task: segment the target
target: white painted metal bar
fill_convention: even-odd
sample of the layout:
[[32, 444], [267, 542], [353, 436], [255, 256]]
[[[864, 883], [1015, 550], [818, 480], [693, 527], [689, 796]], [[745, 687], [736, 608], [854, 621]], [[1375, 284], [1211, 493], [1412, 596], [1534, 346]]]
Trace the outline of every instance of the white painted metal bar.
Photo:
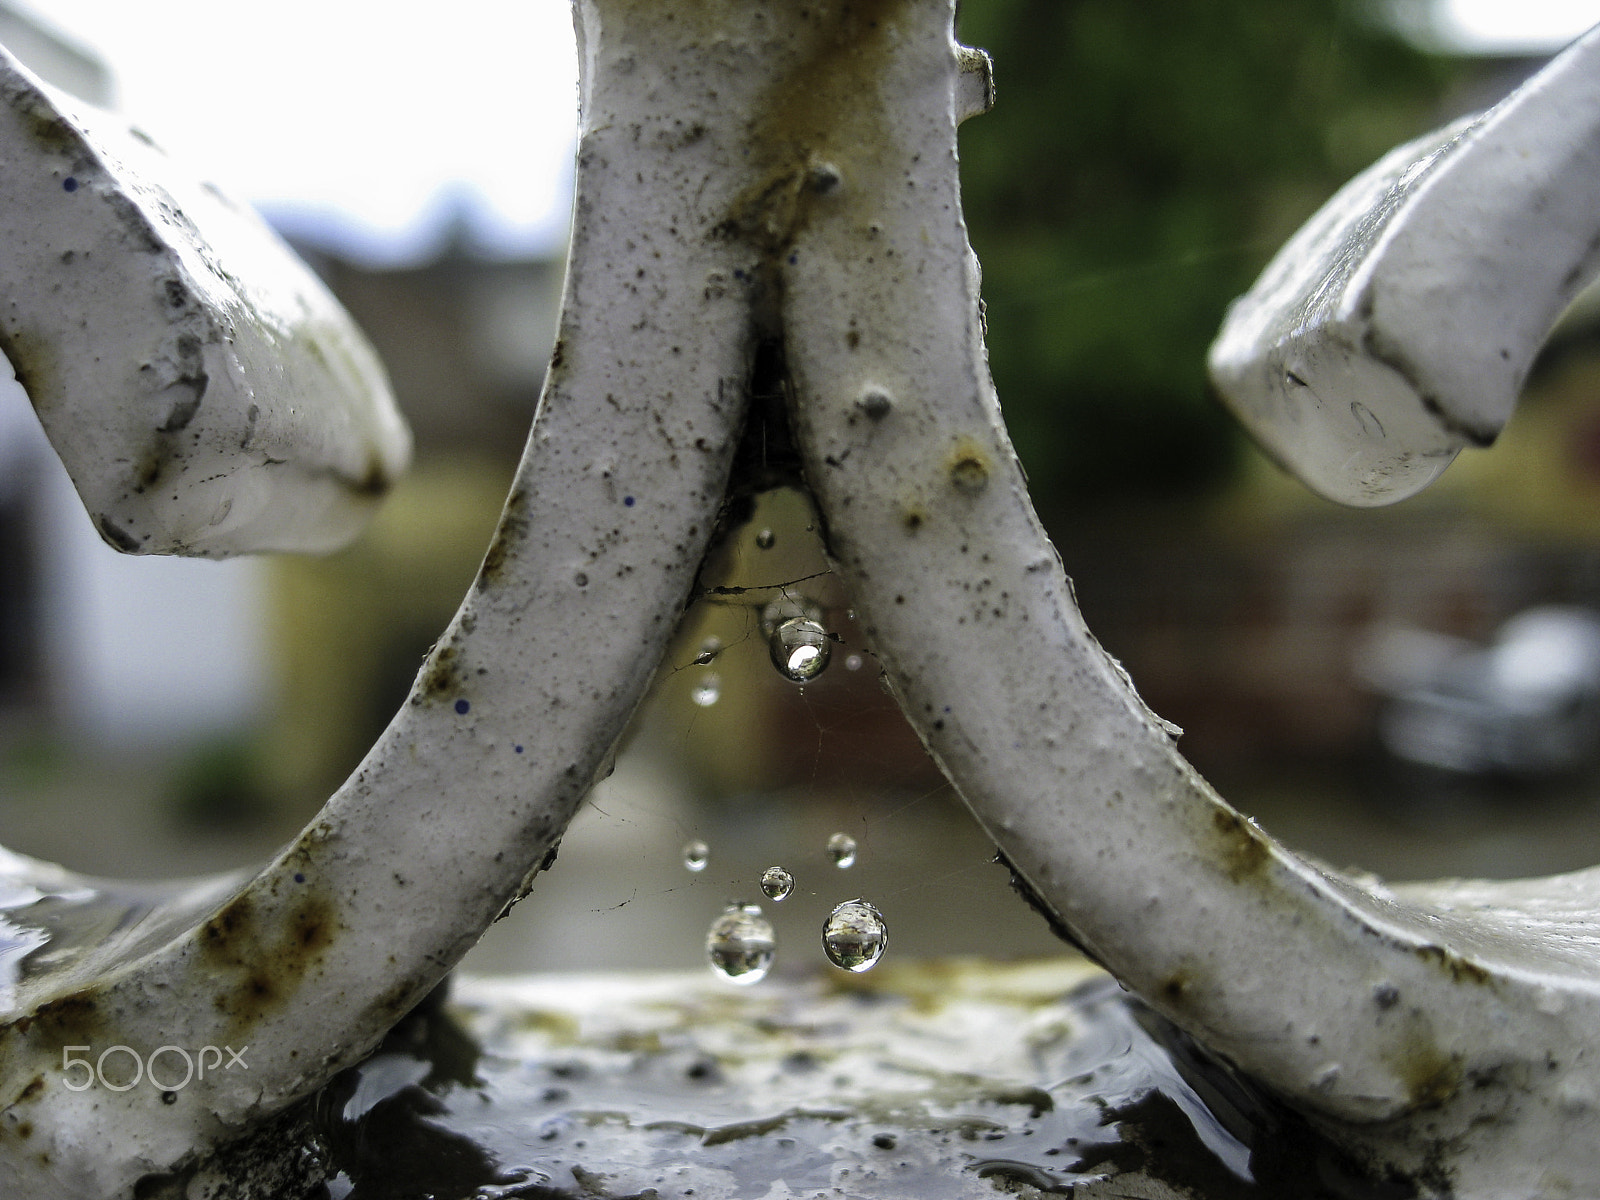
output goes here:
[[[1178, 754], [1168, 733], [1082, 624], [1060, 563], [1035, 518], [989, 381], [976, 321], [977, 274], [962, 230], [954, 164], [953, 50], [931, 20], [877, 65], [880, 94], [863, 150], [841, 167], [838, 199], [816, 206], [794, 236], [784, 318], [796, 384], [795, 421], [835, 557], [908, 717], [1007, 857], [1078, 942], [1136, 992], [1218, 1054], [1336, 1131], [1336, 1137], [1390, 1169], [1417, 1176], [1442, 1157], [1458, 1194], [1494, 1195], [1600, 1176], [1587, 1112], [1564, 1107], [1556, 1096], [1593, 1087], [1585, 1056], [1553, 1049], [1582, 1044], [1597, 1017], [1600, 971], [1572, 946], [1572, 929], [1505, 916], [1491, 924], [1462, 920], [1447, 886], [1401, 898], [1315, 867], [1287, 851], [1217, 797]], [[1584, 875], [1554, 888], [1572, 906], [1592, 909], [1596, 883]]]
[[[952, 42], [953, 0], [878, 0], [773, 7], [738, 0], [578, 0], [583, 92], [577, 211], [559, 342], [517, 482], [477, 583], [419, 677], [410, 700], [356, 774], [290, 849], [224, 901], [191, 902], [144, 938], [84, 956], [70, 972], [22, 980], [0, 1039], [0, 1182], [8, 1194], [128, 1195], [141, 1174], [169, 1170], [313, 1089], [360, 1055], [457, 960], [551, 850], [653, 673], [707, 543], [724, 489], [758, 340], [781, 339], [793, 394], [792, 419], [832, 553], [910, 720], [1029, 887], [1069, 935], [1210, 1051], [1261, 1082], [1372, 1167], [1436, 1196], [1578, 1195], [1600, 1175], [1595, 1119], [1600, 992], [1589, 933], [1596, 877], [1390, 890], [1305, 863], [1225, 805], [1175, 752], [1169, 732], [1084, 627], [1007, 441], [981, 345], [976, 268], [961, 219], [954, 128], [990, 96], [982, 60]], [[250, 1043], [251, 1071], [175, 1092], [73, 1092], [62, 1085], [63, 1046]]]
[[1399, 148], [1343, 188], [1277, 255], [1248, 294], [1236, 301], [1210, 353], [1211, 376], [1233, 411], [1272, 455], [1316, 492], [1346, 504], [1379, 505], [1412, 495], [1439, 475], [1462, 447], [1490, 445], [1509, 417], [1535, 355], [1560, 313], [1600, 266], [1600, 33], [1597, 26], [1494, 109]]
[[411, 440], [372, 348], [323, 286], [251, 211], [173, 164], [148, 136], [114, 115], [80, 106], [39, 81], [0, 48], [0, 292], [0, 343], [103, 538], [120, 551], [218, 557], [252, 550], [332, 550], [357, 533], [409, 458]]
[[[0, 1040], [0, 1194], [126, 1196], [142, 1176], [171, 1168], [311, 1091], [362, 1054], [451, 968], [547, 858], [646, 688], [686, 602], [718, 512], [747, 387], [752, 343], [749, 251], [718, 233], [744, 185], [739, 134], [760, 41], [741, 47], [733, 63], [671, 57], [670, 16], [626, 39], [611, 34], [603, 11], [587, 8], [577, 209], [560, 334], [523, 464], [478, 580], [389, 730], [309, 828], [269, 866], [209, 913], [190, 904], [158, 924], [159, 935], [92, 951], [66, 972], [21, 981]], [[63, 1070], [64, 1047], [119, 1045], [146, 1056], [162, 1045], [250, 1047], [248, 1071], [214, 1072], [165, 1098], [157, 1088], [71, 1090]]]

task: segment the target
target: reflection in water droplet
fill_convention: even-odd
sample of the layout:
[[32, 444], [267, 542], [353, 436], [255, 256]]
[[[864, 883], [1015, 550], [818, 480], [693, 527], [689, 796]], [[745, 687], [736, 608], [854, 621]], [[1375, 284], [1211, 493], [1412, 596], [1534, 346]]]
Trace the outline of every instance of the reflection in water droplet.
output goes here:
[[740, 903], [730, 904], [711, 924], [706, 941], [706, 951], [709, 962], [714, 971], [739, 985], [751, 985], [764, 978], [771, 966], [775, 953], [775, 937], [772, 925], [765, 919], [759, 906]]
[[1369, 439], [1381, 439], [1385, 437], [1386, 433], [1383, 426], [1376, 415], [1368, 408], [1359, 401], [1351, 401], [1350, 408], [1352, 415], [1362, 434]]
[[838, 904], [823, 927], [823, 945], [829, 960], [845, 970], [858, 973], [868, 970], [880, 960], [887, 944], [887, 930], [882, 915], [872, 904], [858, 898]]
[[702, 708], [714, 705], [720, 697], [721, 691], [721, 680], [716, 674], [708, 673], [696, 684], [691, 693], [691, 698], [694, 704]]
[[770, 647], [772, 661], [781, 674], [792, 681], [802, 683], [815, 679], [827, 667], [831, 654], [831, 642], [824, 627], [811, 617], [800, 616], [787, 619], [778, 625], [771, 638]]
[[854, 865], [857, 857], [858, 843], [854, 838], [847, 834], [839, 832], [830, 836], [827, 842], [827, 852], [837, 867], [846, 869]]
[[682, 853], [685, 868], [692, 872], [697, 873], [704, 870], [707, 864], [709, 856], [709, 848], [704, 841], [692, 840], [684, 845]]
[[855, 671], [859, 670], [863, 662], [862, 657], [858, 654], [851, 654], [846, 657], [844, 661], [845, 668], [850, 671]]
[[764, 528], [757, 533], [755, 540], [758, 547], [763, 550], [771, 549], [775, 544], [776, 538], [774, 532], [769, 528]]
[[763, 893], [774, 902], [781, 901], [790, 895], [794, 882], [791, 873], [778, 865], [766, 869], [762, 874], [760, 883]]
[[703, 642], [693, 661], [698, 665], [708, 665], [719, 655], [723, 648], [722, 640], [715, 636], [709, 636]]

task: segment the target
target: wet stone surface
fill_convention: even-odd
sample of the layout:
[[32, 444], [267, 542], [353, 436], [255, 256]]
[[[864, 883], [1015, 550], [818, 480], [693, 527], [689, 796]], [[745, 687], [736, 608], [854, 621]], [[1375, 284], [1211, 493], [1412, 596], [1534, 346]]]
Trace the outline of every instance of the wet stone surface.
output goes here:
[[1276, 1112], [1218, 1068], [1197, 1064], [1185, 1043], [1102, 975], [1079, 961], [1012, 966], [963, 962], [897, 964], [864, 977], [772, 979], [749, 991], [690, 974], [462, 981], [449, 1005], [406, 1020], [368, 1062], [343, 1074], [306, 1106], [298, 1141], [279, 1153], [320, 1164], [324, 1177], [305, 1194], [317, 1200], [607, 1200], [832, 1200], [934, 1200], [1001, 1195], [1148, 1198], [1385, 1198], [1411, 1194], [1406, 1189], [1363, 1179], [1294, 1120]]

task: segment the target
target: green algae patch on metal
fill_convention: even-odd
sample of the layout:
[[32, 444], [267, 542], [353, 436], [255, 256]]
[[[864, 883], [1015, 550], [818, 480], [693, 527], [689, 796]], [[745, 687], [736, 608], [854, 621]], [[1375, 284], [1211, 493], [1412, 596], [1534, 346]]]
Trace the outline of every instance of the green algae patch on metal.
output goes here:
[[518, 487], [510, 491], [500, 519], [475, 581], [479, 591], [491, 589], [501, 578], [507, 563], [515, 554], [516, 548], [526, 536], [528, 527], [527, 496], [525, 489]]
[[242, 1029], [257, 1023], [281, 1007], [333, 944], [339, 924], [331, 903], [311, 888], [278, 910], [262, 912], [259, 899], [249, 892], [237, 895], [199, 928], [198, 950], [204, 962], [217, 974], [219, 984], [213, 996], [213, 1005]]
[[892, 52], [897, 24], [912, 0], [835, 0], [809, 6], [801, 26], [803, 44], [784, 48], [793, 62], [758, 101], [750, 121], [748, 140], [755, 177], [737, 198], [722, 228], [726, 233], [747, 238], [769, 261], [785, 253], [819, 204], [835, 205], [852, 197], [852, 176], [860, 163], [864, 174], [882, 170], [877, 160], [897, 150], [881, 116], [885, 109], [878, 96], [886, 55]]
[[1229, 879], [1236, 883], [1261, 875], [1269, 866], [1271, 859], [1270, 847], [1264, 836], [1251, 820], [1229, 809], [1219, 807], [1213, 812], [1212, 821], [1215, 841], [1221, 861]]

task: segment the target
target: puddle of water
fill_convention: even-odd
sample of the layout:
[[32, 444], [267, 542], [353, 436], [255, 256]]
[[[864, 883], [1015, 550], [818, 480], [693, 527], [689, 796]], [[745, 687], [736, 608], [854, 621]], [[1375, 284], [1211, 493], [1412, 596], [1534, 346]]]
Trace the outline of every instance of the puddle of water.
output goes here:
[[1368, 1180], [1305, 1127], [1235, 1080], [1103, 975], [1076, 960], [1004, 966], [968, 961], [897, 964], [866, 977], [772, 980], [746, 991], [687, 973], [465, 981], [451, 1004], [408, 1017], [367, 1062], [342, 1074], [303, 1108], [275, 1154], [320, 1164], [317, 1200], [748, 1200], [826, 1197], [902, 1200], [1044, 1195], [1209, 1200], [1386, 1200], [1415, 1194], [1405, 1186]]

